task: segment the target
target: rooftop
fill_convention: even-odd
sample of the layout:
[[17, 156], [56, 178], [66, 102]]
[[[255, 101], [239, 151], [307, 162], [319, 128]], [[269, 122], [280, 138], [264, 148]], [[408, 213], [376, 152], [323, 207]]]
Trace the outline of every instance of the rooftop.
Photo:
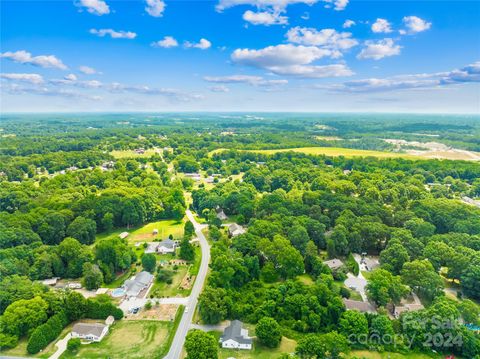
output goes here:
[[103, 334], [102, 333], [106, 326], [105, 324], [97, 323], [78, 323], [73, 326], [72, 331], [73, 332], [77, 333], [80, 335], [91, 335], [99, 337]]
[[229, 340], [233, 340], [239, 343], [244, 344], [252, 344], [252, 339], [248, 337], [243, 335], [242, 330], [243, 324], [241, 321], [237, 320], [233, 320], [229, 326], [225, 328], [224, 332], [220, 339], [221, 339], [222, 342]]

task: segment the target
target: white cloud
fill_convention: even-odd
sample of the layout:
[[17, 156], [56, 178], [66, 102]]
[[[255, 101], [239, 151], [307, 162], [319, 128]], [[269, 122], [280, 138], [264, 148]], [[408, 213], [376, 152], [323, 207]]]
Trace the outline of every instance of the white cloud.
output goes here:
[[85, 74], [90, 75], [96, 74], [98, 73], [94, 68], [87, 66], [80, 66], [79, 69], [79, 71]]
[[389, 21], [385, 19], [379, 18], [377, 18], [375, 22], [372, 24], [371, 29], [374, 33], [388, 33], [392, 32], [391, 25]]
[[154, 17], [162, 17], [166, 6], [164, 1], [162, 0], [146, 0], [146, 4], [145, 11], [150, 15]]
[[344, 10], [347, 6], [349, 2], [349, 0], [321, 0], [326, 3], [327, 3], [326, 8], [330, 8], [332, 6], [329, 4], [333, 4], [333, 6], [334, 10], [339, 11], [340, 11]]
[[431, 23], [424, 20], [416, 16], [408, 16], [403, 18], [403, 22], [405, 25], [407, 29], [405, 30], [400, 30], [401, 35], [402, 34], [413, 34], [425, 31], [431, 28]]
[[346, 66], [342, 64], [338, 64], [321, 66], [311, 64], [317, 60], [327, 57], [334, 58], [341, 56], [340, 51], [312, 46], [297, 46], [290, 44], [283, 45], [271, 46], [259, 50], [247, 49], [238, 49], [233, 52], [231, 56], [233, 62], [240, 64], [264, 69], [279, 75], [286, 75], [310, 78], [335, 77], [338, 76], [348, 76], [353, 74], [351, 70]]
[[111, 13], [109, 7], [104, 0], [81, 0], [76, 4], [80, 7], [82, 7], [86, 8], [89, 13], [100, 16], [103, 15]]
[[202, 37], [198, 43], [192, 43], [188, 41], [185, 41], [184, 43], [184, 47], [189, 48], [197, 48], [203, 50], [207, 49], [211, 47], [211, 42], [208, 40], [203, 38]]
[[349, 28], [356, 25], [355, 21], [348, 19], [343, 23], [342, 27], [345, 28]]
[[401, 46], [395, 44], [392, 38], [386, 38], [377, 42], [373, 41], [366, 41], [365, 44], [366, 45], [362, 50], [357, 56], [358, 59], [370, 59], [379, 60], [383, 58], [400, 54]]
[[294, 27], [289, 30], [286, 35], [289, 42], [310, 46], [319, 46], [334, 50], [346, 50], [358, 44], [357, 40], [351, 38], [351, 33], [347, 32], [338, 32], [334, 29], [326, 29], [318, 30], [311, 28]]
[[184, 92], [180, 90], [168, 88], [152, 88], [146, 85], [127, 85], [119, 83], [111, 83], [107, 88], [107, 90], [113, 93], [134, 93], [148, 95], [160, 95], [179, 101], [185, 102], [202, 99], [203, 95]]
[[209, 87], [209, 90], [213, 92], [227, 93], [231, 90], [229, 88], [224, 85], [219, 85], [217, 86], [213, 86]]
[[125, 31], [116, 31], [112, 29], [90, 29], [89, 33], [96, 35], [100, 37], [104, 37], [107, 35], [114, 39], [132, 39], [136, 38], [137, 34], [135, 32]]
[[216, 6], [216, 11], [222, 11], [228, 8], [240, 5], [249, 5], [254, 6], [260, 9], [265, 9], [269, 8], [278, 10], [283, 11], [288, 5], [301, 3], [303, 4], [312, 5], [319, 1], [317, 0], [220, 0]]
[[2, 73], [1, 72], [0, 77], [5, 79], [15, 81], [26, 82], [37, 85], [43, 83], [44, 81], [42, 76], [38, 74], [26, 73]]
[[70, 81], [75, 81], [77, 80], [77, 76], [74, 74], [69, 74], [65, 76], [64, 79]]
[[268, 26], [273, 25], [282, 25], [288, 23], [288, 17], [284, 16], [281, 16], [279, 12], [264, 11], [262, 12], [254, 12], [248, 9], [243, 15], [243, 19], [248, 22], [254, 25], [264, 25]]
[[452, 71], [427, 74], [422, 74], [402, 75], [384, 78], [371, 78], [346, 82], [342, 84], [333, 85], [326, 87], [333, 91], [344, 92], [360, 93], [367, 92], [380, 92], [424, 88], [435, 88], [450, 85], [466, 83], [480, 83], [480, 61]]
[[67, 69], [67, 65], [64, 65], [62, 61], [53, 55], [45, 55], [33, 56], [28, 52], [24, 50], [13, 52], [9, 52], [1, 53], [0, 56], [2, 58], [6, 58], [18, 63], [29, 64], [45, 68], [57, 68], [63, 70]]
[[171, 36], [165, 36], [163, 39], [155, 42], [152, 42], [151, 45], [153, 47], [157, 47], [168, 48], [177, 47], [178, 45], [178, 43], [176, 39]]
[[283, 79], [273, 80], [267, 80], [260, 76], [244, 75], [232, 75], [228, 76], [221, 76], [217, 77], [207, 76], [203, 79], [208, 82], [217, 83], [229, 84], [242, 83], [248, 84], [254, 86], [273, 86], [284, 85], [288, 83], [288, 80]]

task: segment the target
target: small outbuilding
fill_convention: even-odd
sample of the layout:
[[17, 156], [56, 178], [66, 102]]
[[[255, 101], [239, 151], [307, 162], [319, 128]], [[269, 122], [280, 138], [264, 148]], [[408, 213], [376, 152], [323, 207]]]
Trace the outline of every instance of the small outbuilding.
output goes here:
[[123, 232], [119, 234], [119, 238], [122, 239], [124, 239], [128, 237], [129, 233], [127, 232]]
[[231, 237], [233, 237], [246, 233], [246, 230], [242, 226], [235, 223], [233, 223], [228, 226], [228, 232]]

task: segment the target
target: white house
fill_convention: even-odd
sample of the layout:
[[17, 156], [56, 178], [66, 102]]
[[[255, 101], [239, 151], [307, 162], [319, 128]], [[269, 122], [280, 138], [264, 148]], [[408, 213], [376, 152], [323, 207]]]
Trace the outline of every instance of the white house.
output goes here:
[[89, 341], [100, 342], [107, 333], [108, 331], [108, 325], [103, 324], [99, 323], [78, 323], [73, 326], [72, 331], [72, 338], [78, 338]]
[[222, 348], [241, 349], [252, 350], [252, 339], [248, 335], [248, 330], [243, 328], [243, 323], [238, 320], [233, 320], [229, 326], [225, 329], [223, 334], [220, 338], [219, 342], [221, 343]]
[[245, 233], [246, 231], [242, 226], [235, 223], [233, 223], [228, 226], [228, 231], [230, 236], [233, 237], [240, 235]]
[[167, 239], [160, 242], [159, 243], [156, 250], [157, 250], [157, 253], [165, 254], [168, 253], [174, 253], [176, 249], [176, 242], [170, 239]]

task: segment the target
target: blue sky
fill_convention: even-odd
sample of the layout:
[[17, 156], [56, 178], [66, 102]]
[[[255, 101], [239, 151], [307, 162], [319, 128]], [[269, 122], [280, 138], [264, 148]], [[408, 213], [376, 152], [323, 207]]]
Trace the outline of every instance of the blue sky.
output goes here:
[[290, 0], [230, 0], [202, 1], [148, 0], [128, 1], [98, 0], [14, 1], [2, 0], [1, 5], [1, 103], [2, 112], [99, 111], [240, 111], [405, 112], [480, 113], [480, 1], [422, 1]]

